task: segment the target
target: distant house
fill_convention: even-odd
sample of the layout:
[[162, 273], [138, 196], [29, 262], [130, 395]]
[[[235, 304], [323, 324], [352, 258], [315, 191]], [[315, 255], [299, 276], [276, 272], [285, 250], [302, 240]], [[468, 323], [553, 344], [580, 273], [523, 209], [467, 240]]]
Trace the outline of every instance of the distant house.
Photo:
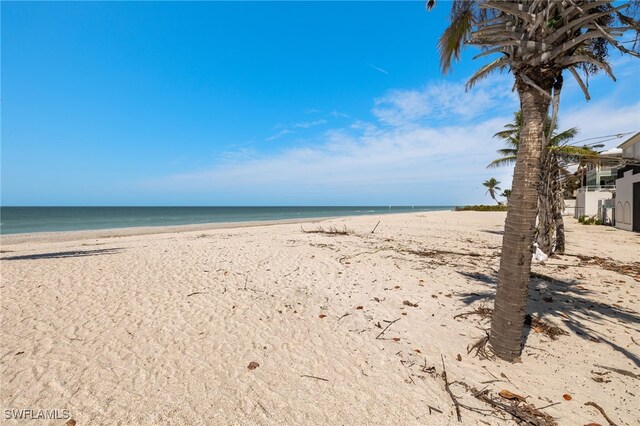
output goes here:
[[640, 232], [640, 131], [619, 146], [622, 151], [622, 163], [617, 169], [615, 184], [615, 226], [621, 229], [638, 232]]
[[595, 216], [603, 222], [613, 224], [613, 219], [612, 214], [606, 213], [613, 210], [613, 199], [615, 195], [616, 165], [610, 165], [617, 163], [622, 152], [619, 148], [601, 153], [600, 156], [609, 158], [610, 159], [596, 163], [588, 163], [580, 170], [581, 178], [581, 187], [576, 191], [576, 195], [574, 213], [574, 217], [578, 218], [582, 216]]

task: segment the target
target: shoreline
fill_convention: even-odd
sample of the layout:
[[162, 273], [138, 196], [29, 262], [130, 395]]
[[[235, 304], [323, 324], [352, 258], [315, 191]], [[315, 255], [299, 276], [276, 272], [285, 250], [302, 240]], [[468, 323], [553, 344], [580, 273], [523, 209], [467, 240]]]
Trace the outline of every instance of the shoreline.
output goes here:
[[280, 219], [258, 221], [212, 222], [197, 224], [171, 225], [139, 226], [85, 230], [61, 231], [50, 231], [10, 234], [0, 235], [0, 246], [28, 243], [43, 243], [75, 241], [89, 239], [113, 238], [173, 233], [181, 233], [222, 229], [229, 229], [261, 227], [280, 225], [312, 223], [330, 220], [341, 220], [354, 217], [386, 217], [398, 215], [405, 215], [431, 213], [454, 212], [453, 210], [432, 210], [434, 211], [400, 212], [360, 215], [328, 216], [310, 218]]

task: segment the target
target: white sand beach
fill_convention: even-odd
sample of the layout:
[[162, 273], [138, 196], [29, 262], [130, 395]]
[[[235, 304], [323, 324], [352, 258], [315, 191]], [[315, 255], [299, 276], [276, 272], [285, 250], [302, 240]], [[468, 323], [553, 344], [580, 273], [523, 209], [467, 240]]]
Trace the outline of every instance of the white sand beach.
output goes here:
[[[67, 409], [78, 425], [99, 424], [429, 424], [514, 424], [513, 417], [462, 409], [459, 423], [441, 375], [444, 356], [449, 383], [460, 403], [485, 410], [492, 407], [474, 397], [471, 388], [488, 390], [494, 398], [503, 389], [516, 393], [563, 425], [608, 424], [602, 414], [586, 402], [596, 402], [617, 425], [637, 425], [640, 421], [640, 235], [609, 227], [581, 225], [567, 217], [567, 254], [534, 265], [529, 314], [567, 332], [552, 341], [536, 322], [528, 334], [521, 364], [484, 359], [466, 351], [489, 330], [489, 319], [480, 315], [454, 316], [492, 306], [505, 213], [430, 212], [328, 219], [313, 223], [189, 230], [170, 229], [163, 233], [106, 237], [105, 231], [51, 236], [3, 236], [1, 260], [1, 396], [3, 409]], [[349, 228], [351, 235], [303, 233], [320, 225]]]

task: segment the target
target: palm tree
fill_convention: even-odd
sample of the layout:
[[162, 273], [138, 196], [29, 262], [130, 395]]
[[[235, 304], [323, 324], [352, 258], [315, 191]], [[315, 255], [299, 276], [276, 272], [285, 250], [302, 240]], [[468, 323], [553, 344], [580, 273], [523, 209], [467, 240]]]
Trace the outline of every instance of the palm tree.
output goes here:
[[490, 178], [490, 179], [483, 182], [483, 186], [487, 187], [488, 188], [486, 193], [489, 193], [492, 199], [493, 197], [494, 201], [496, 201], [498, 205], [502, 204], [497, 200], [496, 195], [496, 191], [502, 189], [498, 186], [500, 183], [500, 181], [498, 181], [494, 178]]
[[[547, 144], [544, 131], [549, 108], [552, 107], [551, 129], [555, 129], [564, 71], [569, 71], [589, 100], [588, 88], [579, 72], [587, 75], [602, 70], [615, 80], [607, 60], [609, 47], [638, 57], [638, 44], [634, 42], [630, 49], [617, 40], [628, 30], [635, 30], [635, 41], [639, 40], [640, 23], [624, 13], [636, 14], [639, 8], [629, 8], [629, 4], [613, 5], [613, 0], [571, 0], [555, 1], [533, 0], [453, 0], [449, 27], [444, 32], [438, 42], [442, 72], [450, 71], [453, 60], [459, 58], [463, 46], [470, 44], [481, 47], [483, 51], [475, 57], [498, 54], [498, 58], [481, 67], [468, 81], [468, 88], [495, 70], [507, 70], [514, 75], [522, 113], [522, 122], [512, 187], [511, 205], [507, 213], [496, 297], [489, 342], [495, 354], [502, 359], [513, 361], [519, 358], [522, 350], [522, 340], [538, 202], [540, 172], [543, 149]], [[436, 0], [427, 0], [427, 10], [434, 6]]]
[[[566, 168], [569, 163], [574, 163], [586, 158], [592, 158], [596, 156], [596, 152], [587, 147], [572, 146], [567, 144], [579, 133], [576, 127], [557, 133], [557, 126], [556, 126], [543, 151], [543, 157], [541, 170], [538, 215], [537, 241], [541, 250], [549, 255], [554, 251], [560, 253], [564, 252], [565, 243], [564, 236], [564, 222], [561, 214], [564, 209], [564, 197], [563, 184], [566, 177], [570, 175]], [[519, 111], [514, 114], [514, 121], [505, 125], [503, 130], [493, 135], [506, 143], [507, 147], [497, 151], [502, 157], [492, 161], [487, 167], [491, 168], [515, 164], [522, 122], [522, 113]], [[550, 129], [545, 130], [545, 135], [548, 139]], [[549, 117], [546, 123], [552, 122]]]
[[511, 189], [506, 189], [499, 195], [501, 196], [505, 198], [506, 198], [507, 202], [507, 206], [509, 203], [509, 199], [511, 195]]

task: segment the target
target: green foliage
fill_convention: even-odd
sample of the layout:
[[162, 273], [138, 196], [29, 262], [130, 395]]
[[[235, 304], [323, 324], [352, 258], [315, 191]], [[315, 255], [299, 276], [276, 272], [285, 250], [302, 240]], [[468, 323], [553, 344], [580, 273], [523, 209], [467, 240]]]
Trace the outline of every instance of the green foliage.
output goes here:
[[509, 206], [503, 205], [471, 205], [469, 206], [455, 207], [454, 211], [507, 211]]
[[580, 223], [584, 225], [600, 225], [603, 223], [595, 216], [590, 216], [582, 215], [578, 217], [579, 224]]

